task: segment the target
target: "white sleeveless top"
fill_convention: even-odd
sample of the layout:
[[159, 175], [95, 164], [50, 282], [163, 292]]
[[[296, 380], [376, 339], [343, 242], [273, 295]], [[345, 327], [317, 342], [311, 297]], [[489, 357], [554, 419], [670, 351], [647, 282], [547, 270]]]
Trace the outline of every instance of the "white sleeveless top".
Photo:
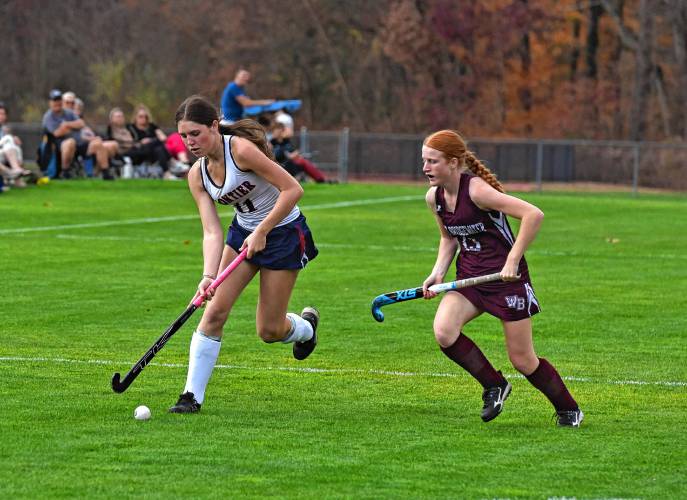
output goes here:
[[[264, 220], [274, 207], [280, 192], [276, 187], [252, 171], [241, 171], [232, 156], [231, 142], [233, 135], [224, 135], [222, 140], [224, 155], [225, 179], [223, 185], [219, 186], [212, 179], [208, 171], [206, 158], [202, 158], [200, 166], [203, 186], [213, 200], [224, 205], [233, 205], [239, 225], [251, 232]], [[286, 217], [278, 223], [277, 227], [284, 225], [298, 218], [301, 213], [297, 204]]]

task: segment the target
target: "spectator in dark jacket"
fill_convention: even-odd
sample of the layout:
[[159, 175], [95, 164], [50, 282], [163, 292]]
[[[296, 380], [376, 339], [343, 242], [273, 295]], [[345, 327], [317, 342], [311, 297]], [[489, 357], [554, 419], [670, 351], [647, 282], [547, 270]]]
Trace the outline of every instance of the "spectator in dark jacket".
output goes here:
[[283, 123], [277, 122], [272, 125], [272, 137], [270, 141], [276, 160], [293, 176], [300, 179], [305, 175], [311, 178], [318, 183], [323, 183], [328, 182], [324, 173], [311, 162], [303, 157], [300, 153], [286, 136], [287, 132], [286, 128]]
[[127, 127], [131, 133], [135, 142], [140, 143], [140, 148], [145, 156], [147, 161], [159, 164], [163, 170], [165, 179], [177, 179], [169, 170], [169, 162], [171, 157], [165, 146], [165, 142], [167, 138], [166, 134], [153, 122], [151, 114], [148, 108], [144, 104], [139, 104], [135, 109], [132, 118], [132, 123]]

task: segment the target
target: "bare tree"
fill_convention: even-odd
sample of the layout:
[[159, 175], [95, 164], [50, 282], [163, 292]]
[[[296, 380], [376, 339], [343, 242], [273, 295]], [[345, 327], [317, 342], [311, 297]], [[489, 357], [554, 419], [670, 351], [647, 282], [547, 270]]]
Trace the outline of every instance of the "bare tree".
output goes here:
[[679, 102], [678, 111], [681, 134], [683, 139], [687, 139], [687, 0], [665, 0], [671, 14], [672, 26], [673, 45], [676, 63]]
[[628, 48], [634, 51], [636, 56], [635, 73], [635, 80], [632, 107], [630, 115], [630, 128], [629, 139], [636, 141], [643, 140], [647, 134], [649, 102], [655, 68], [652, 61], [652, 56], [654, 37], [654, 15], [649, 0], [640, 0], [639, 7], [639, 31], [637, 35], [631, 32], [622, 21], [614, 7], [609, 0], [601, 0], [606, 11], [614, 21], [621, 39]]
[[588, 26], [586, 44], [586, 74], [588, 78], [596, 79], [598, 74], [597, 65], [597, 54], [599, 46], [599, 21], [604, 11], [602, 6], [596, 2], [590, 1], [588, 9]]
[[358, 108], [354, 103], [351, 97], [346, 80], [342, 74], [338, 60], [333, 49], [332, 44], [318, 16], [309, 0], [302, 0], [303, 3], [313, 23], [316, 27], [320, 38], [323, 43], [333, 72], [337, 81], [341, 88], [344, 104], [350, 115], [358, 127], [364, 130], [366, 127], [365, 123]]
[[577, 73], [581, 49], [580, 48], [580, 39], [582, 23], [579, 16], [574, 16], [571, 21], [572, 23], [572, 45], [570, 53], [569, 66], [569, 80], [574, 82], [577, 77]]

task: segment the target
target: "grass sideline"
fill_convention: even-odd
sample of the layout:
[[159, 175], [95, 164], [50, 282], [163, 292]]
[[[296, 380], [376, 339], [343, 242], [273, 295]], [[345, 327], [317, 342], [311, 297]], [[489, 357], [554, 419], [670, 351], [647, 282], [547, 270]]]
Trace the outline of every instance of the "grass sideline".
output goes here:
[[[679, 498], [687, 496], [684, 426], [687, 397], [687, 357], [684, 312], [687, 308], [687, 199], [683, 196], [571, 193], [528, 193], [521, 196], [542, 208], [547, 218], [527, 257], [543, 312], [534, 319], [536, 349], [557, 366], [588, 417], [580, 430], [555, 428], [550, 404], [508, 364], [498, 321], [481, 316], [466, 330], [515, 385], [503, 415], [487, 425], [479, 421], [480, 387], [442, 355], [432, 339], [431, 324], [437, 302], [416, 301], [385, 307], [386, 322], [377, 324], [369, 314], [370, 301], [379, 293], [419, 285], [433, 265], [439, 232], [423, 201], [424, 187], [380, 184], [308, 185], [301, 204], [322, 253], [301, 275], [291, 301], [291, 311], [313, 303], [322, 311], [321, 343], [308, 361], [295, 362], [288, 346], [262, 344], [253, 331], [257, 287], [252, 283], [236, 306], [201, 415], [187, 417], [165, 413], [184, 385], [189, 337], [201, 314], [197, 313], [122, 396], [108, 388], [113, 371], [126, 372], [189, 302], [201, 271], [201, 228], [185, 184], [138, 180], [125, 182], [73, 181], [14, 191], [0, 198], [0, 250], [4, 258], [0, 376], [2, 380], [0, 491], [7, 497], [163, 498], [167, 497], [406, 498]], [[132, 419], [133, 409], [141, 403], [150, 407], [154, 416], [146, 423]]]

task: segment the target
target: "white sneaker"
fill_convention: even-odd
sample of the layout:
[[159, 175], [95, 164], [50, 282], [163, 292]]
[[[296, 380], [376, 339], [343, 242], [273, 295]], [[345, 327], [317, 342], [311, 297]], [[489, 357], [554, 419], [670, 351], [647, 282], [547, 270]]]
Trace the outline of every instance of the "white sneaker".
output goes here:
[[165, 180], [170, 180], [175, 181], [182, 180], [179, 178], [169, 171], [168, 171], [164, 173], [162, 178]]
[[171, 160], [170, 167], [169, 171], [173, 173], [174, 175], [178, 176], [182, 176], [188, 173], [190, 166], [178, 160]]

